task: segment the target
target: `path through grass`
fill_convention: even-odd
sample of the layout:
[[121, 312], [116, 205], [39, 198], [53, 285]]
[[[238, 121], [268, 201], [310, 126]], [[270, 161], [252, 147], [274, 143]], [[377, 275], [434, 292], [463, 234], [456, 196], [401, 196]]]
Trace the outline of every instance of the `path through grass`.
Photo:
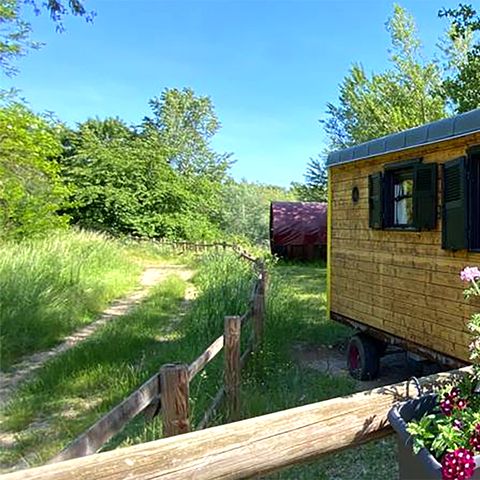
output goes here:
[[[184, 296], [187, 283], [174, 276], [161, 283], [139, 307], [128, 315], [106, 325], [85, 341], [45, 365], [34, 379], [20, 387], [7, 406], [1, 420], [3, 447], [0, 458], [3, 467], [39, 465], [46, 461], [156, 372], [162, 364], [176, 361], [191, 362], [223, 329], [223, 316], [245, 311], [252, 285], [253, 275], [251, 267], [233, 255], [207, 255], [195, 280], [199, 296], [185, 313]], [[214, 362], [208, 373], [197, 376], [191, 387], [193, 424], [199, 419], [222, 380], [221, 363]], [[112, 448], [120, 444], [130, 444], [161, 437], [161, 429], [158, 420], [146, 426], [140, 417], [106, 447]]]
[[[223, 316], [244, 313], [254, 277], [248, 264], [232, 255], [205, 255], [194, 281], [199, 294], [184, 316], [180, 317], [186, 283], [173, 277], [157, 288], [137, 310], [105, 327], [91, 338], [45, 366], [34, 381], [23, 386], [12, 400], [5, 413], [2, 427], [16, 441], [2, 452], [3, 465], [18, 463], [23, 458], [24, 466], [43, 463], [158, 370], [161, 364], [176, 361], [190, 363], [223, 331]], [[252, 357], [243, 373], [242, 384], [242, 417], [247, 418], [352, 393], [359, 388], [348, 376], [334, 375], [313, 369], [295, 359], [295, 347], [299, 345], [309, 349], [334, 345], [344, 341], [350, 333], [345, 327], [326, 320], [325, 271], [324, 267], [279, 264], [273, 268], [268, 296], [265, 340], [262, 351]], [[334, 455], [313, 463], [288, 469], [264, 478], [279, 479], [297, 479], [380, 480], [397, 478], [397, 466], [393, 441], [388, 439]], [[191, 424], [196, 425], [222, 382], [223, 360], [220, 354], [191, 384]], [[107, 445], [107, 449], [158, 439], [162, 434], [159, 418], [147, 425], [140, 416]], [[226, 420], [221, 409], [213, 423], [222, 423]], [[171, 321], [179, 317], [172, 328]]]

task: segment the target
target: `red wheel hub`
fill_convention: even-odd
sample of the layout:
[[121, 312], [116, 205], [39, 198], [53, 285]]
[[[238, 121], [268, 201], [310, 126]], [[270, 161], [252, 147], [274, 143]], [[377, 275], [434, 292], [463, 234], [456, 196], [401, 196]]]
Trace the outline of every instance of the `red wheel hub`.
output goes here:
[[360, 367], [360, 353], [358, 347], [355, 345], [351, 345], [349, 351], [348, 355], [349, 365], [352, 370], [358, 370]]

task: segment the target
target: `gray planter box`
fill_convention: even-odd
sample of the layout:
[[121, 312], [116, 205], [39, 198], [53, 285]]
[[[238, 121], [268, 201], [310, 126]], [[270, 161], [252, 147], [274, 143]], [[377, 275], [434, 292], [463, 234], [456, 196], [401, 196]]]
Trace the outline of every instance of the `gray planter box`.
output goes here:
[[[419, 419], [426, 413], [434, 409], [436, 395], [430, 394], [411, 400], [401, 403], [390, 410], [388, 417], [391, 425], [397, 434], [398, 446], [399, 476], [399, 480], [419, 480], [442, 479], [441, 464], [425, 449], [421, 449], [417, 455], [413, 453], [411, 436], [406, 429], [408, 421]], [[475, 456], [476, 464], [476, 470], [472, 479], [480, 480], [480, 455]]]

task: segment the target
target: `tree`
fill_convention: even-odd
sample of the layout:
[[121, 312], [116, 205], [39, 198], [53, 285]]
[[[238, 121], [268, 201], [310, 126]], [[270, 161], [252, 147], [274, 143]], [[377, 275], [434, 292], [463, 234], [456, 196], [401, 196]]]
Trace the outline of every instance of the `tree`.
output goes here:
[[227, 161], [210, 147], [209, 140], [219, 127], [210, 99], [196, 96], [191, 90], [166, 90], [160, 99], [152, 100], [153, 115], [136, 128], [130, 127], [119, 119], [89, 120], [80, 125], [76, 131], [66, 131], [63, 138], [64, 152], [62, 159], [62, 172], [71, 192], [71, 205], [68, 210], [74, 222], [84, 227], [105, 230], [113, 233], [130, 234], [149, 237], [164, 237], [188, 239], [212, 239], [219, 236], [220, 208], [222, 185], [226, 178]]
[[58, 125], [50, 123], [47, 119], [34, 114], [23, 105], [16, 103], [0, 108], [0, 236], [19, 237], [31, 236], [42, 233], [52, 228], [61, 227], [67, 224], [68, 217], [57, 215], [64, 205], [66, 192], [59, 174], [59, 167], [55, 159], [62, 149], [58, 138]]
[[91, 119], [80, 125], [77, 131], [66, 131], [63, 138], [64, 156], [61, 161], [62, 173], [71, 193], [71, 204], [68, 211], [73, 221], [83, 227], [125, 234], [154, 237], [166, 235], [165, 218], [181, 210], [187, 194], [178, 189], [177, 176], [167, 163], [163, 152], [153, 140], [139, 134], [119, 119], [111, 118], [105, 120]]
[[325, 162], [320, 156], [314, 159], [312, 158], [307, 165], [307, 170], [305, 174], [305, 184], [296, 183], [292, 183], [293, 191], [298, 200], [316, 202], [326, 202], [328, 199], [328, 174]]
[[210, 140], [219, 131], [220, 123], [215, 113], [213, 105], [209, 97], [196, 96], [193, 90], [188, 87], [182, 90], [174, 89], [165, 89], [160, 97], [156, 97], [148, 101], [154, 116], [145, 118], [143, 126], [146, 130], [157, 132], [159, 142], [165, 149], [168, 161], [173, 168], [184, 174], [195, 174], [208, 175], [219, 179], [223, 179], [230, 164], [228, 154], [218, 154], [210, 147]]
[[441, 91], [442, 80], [437, 63], [424, 61], [421, 54], [422, 48], [417, 35], [414, 19], [401, 6], [395, 5], [393, 15], [386, 24], [387, 29], [390, 34], [392, 46], [389, 59], [392, 66], [384, 72], [368, 75], [361, 64], [354, 64], [340, 86], [339, 105], [327, 104], [327, 119], [322, 122], [328, 136], [331, 149], [340, 149], [378, 137], [440, 119], [446, 116], [444, 101]]
[[41, 44], [30, 39], [32, 29], [31, 24], [22, 18], [22, 7], [27, 6], [32, 6], [36, 14], [40, 13], [42, 7], [46, 9], [56, 26], [57, 30], [63, 31], [63, 27], [62, 20], [65, 16], [70, 14], [83, 17], [88, 21], [92, 21], [94, 16], [94, 12], [88, 12], [80, 0], [50, 0], [42, 1], [41, 6], [34, 0], [0, 0], [0, 69], [7, 75], [14, 75], [17, 71], [14, 62], [17, 58], [24, 55], [31, 49], [35, 49], [40, 48]]
[[455, 9], [442, 9], [438, 15], [452, 20], [449, 32], [450, 43], [444, 51], [447, 55], [449, 73], [443, 84], [446, 98], [451, 101], [456, 112], [461, 113], [480, 107], [480, 16], [472, 6], [467, 4], [461, 4]]
[[269, 226], [270, 204], [273, 201], [283, 201], [294, 200], [294, 195], [290, 192], [283, 188], [275, 186], [256, 183], [251, 183], [244, 180], [237, 182], [231, 180], [226, 183], [222, 189], [222, 203], [220, 225], [221, 230], [227, 235], [235, 238], [241, 240], [245, 239], [254, 244], [264, 244], [268, 242], [269, 238]]
[[[220, 123], [216, 115], [212, 101], [209, 97], [197, 96], [191, 88], [180, 89], [165, 89], [160, 96], [150, 100], [149, 104], [152, 110], [152, 115], [145, 118], [141, 128], [144, 134], [156, 139], [160, 148], [164, 151], [168, 163], [181, 177], [195, 201], [190, 210], [197, 213], [191, 215], [190, 221], [193, 230], [199, 228], [196, 222], [200, 219], [208, 219], [207, 223], [211, 225], [218, 224], [220, 219], [221, 199], [221, 186], [227, 179], [227, 172], [231, 164], [230, 154], [216, 152], [211, 146], [211, 140], [220, 128]], [[202, 223], [202, 237], [206, 234], [205, 223]]]

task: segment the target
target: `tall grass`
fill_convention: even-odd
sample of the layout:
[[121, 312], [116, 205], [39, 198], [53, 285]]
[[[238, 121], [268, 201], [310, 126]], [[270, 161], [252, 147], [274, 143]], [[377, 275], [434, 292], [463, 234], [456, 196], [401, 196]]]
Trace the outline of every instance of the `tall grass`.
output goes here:
[[[200, 261], [199, 272], [194, 281], [199, 293], [189, 309], [183, 302], [185, 283], [177, 277], [171, 277], [160, 284], [139, 307], [127, 315], [103, 327], [88, 339], [45, 365], [34, 379], [20, 388], [6, 407], [2, 421], [2, 428], [16, 437], [14, 445], [0, 454], [2, 466], [13, 465], [24, 457], [30, 465], [43, 463], [156, 372], [162, 364], [176, 361], [190, 363], [222, 332], [224, 316], [244, 313], [246, 309], [253, 282], [253, 271], [250, 265], [233, 255], [208, 254]], [[191, 384], [191, 402], [192, 424], [196, 425], [222, 380], [222, 355], [210, 364], [207, 371], [197, 376]], [[162, 436], [160, 421], [145, 425], [140, 415], [124, 432], [111, 441], [107, 448], [150, 440]]]
[[30, 240], [17, 243], [0, 243], [0, 321], [1, 369], [6, 369], [20, 357], [52, 346], [77, 328], [91, 321], [97, 312], [111, 299], [124, 293], [134, 285], [142, 267], [130, 260], [122, 246], [117, 242], [99, 234], [77, 231], [55, 233], [44, 239]]
[[[219, 253], [211, 252], [203, 255], [198, 266], [198, 272], [194, 279], [194, 283], [197, 289], [197, 297], [190, 307], [179, 328], [182, 337], [176, 342], [163, 349], [160, 357], [163, 363], [175, 361], [190, 363], [205, 350], [212, 341], [223, 333], [225, 316], [240, 315], [246, 311], [255, 278], [255, 274], [251, 264], [232, 253]], [[219, 355], [190, 383], [190, 418], [192, 429], [198, 424], [215, 394], [223, 383], [223, 356]], [[107, 449], [141, 443], [162, 437], [161, 421], [158, 417], [154, 422], [147, 425], [140, 419], [132, 423], [105, 448]], [[218, 422], [223, 420], [222, 410], [218, 414]]]
[[[222, 332], [224, 316], [245, 312], [253, 281], [253, 273], [250, 265], [232, 255], [208, 254], [201, 261], [194, 282], [198, 290], [198, 296], [182, 317], [185, 283], [177, 278], [171, 278], [157, 287], [148, 299], [133, 312], [104, 327], [83, 343], [50, 362], [40, 371], [36, 379], [20, 389], [4, 411], [3, 428], [17, 436], [13, 448], [4, 449], [0, 456], [4, 465], [14, 464], [24, 457], [29, 464], [43, 463], [158, 370], [161, 364], [176, 361], [190, 363]], [[320, 266], [278, 265], [271, 271], [264, 344], [261, 351], [255, 354], [242, 373], [242, 416], [246, 418], [355, 392], [357, 387], [351, 379], [314, 370], [294, 360], [291, 349], [295, 344], [330, 345], [344, 341], [349, 334], [348, 329], [327, 320], [325, 308], [325, 269]], [[394, 444], [387, 439], [274, 474], [269, 479], [376, 479], [394, 478], [397, 471]], [[220, 354], [190, 385], [192, 428], [197, 424], [223, 380], [223, 358]], [[104, 448], [108, 449], [157, 439], [162, 436], [160, 418], [146, 425], [140, 415]], [[225, 420], [221, 409], [214, 422], [222, 424]]]

